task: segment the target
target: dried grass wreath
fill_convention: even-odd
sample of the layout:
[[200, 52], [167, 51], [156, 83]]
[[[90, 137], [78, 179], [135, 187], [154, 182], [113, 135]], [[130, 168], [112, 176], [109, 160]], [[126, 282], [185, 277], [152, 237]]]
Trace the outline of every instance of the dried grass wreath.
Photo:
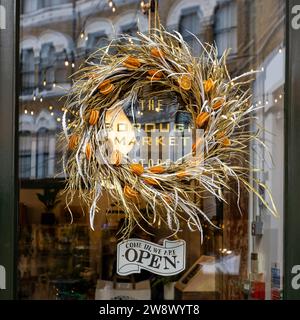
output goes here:
[[[181, 229], [182, 223], [186, 223], [191, 231], [199, 230], [202, 236], [202, 222], [210, 220], [194, 198], [214, 197], [225, 202], [224, 191], [231, 191], [237, 193], [239, 199], [241, 187], [255, 194], [273, 215], [278, 215], [269, 191], [265, 185], [253, 178], [251, 173], [255, 170], [248, 161], [249, 143], [253, 140], [259, 141], [259, 132], [251, 132], [248, 127], [254, 119], [255, 108], [251, 103], [250, 84], [252, 71], [232, 79], [227, 70], [226, 63], [227, 51], [219, 59], [216, 48], [210, 45], [202, 45], [202, 54], [198, 57], [193, 56], [187, 44], [178, 32], [170, 33], [164, 30], [156, 30], [151, 36], [139, 33], [136, 38], [124, 36], [92, 55], [76, 75], [76, 80], [68, 96], [63, 117], [64, 143], [68, 145], [64, 158], [64, 169], [67, 179], [66, 190], [68, 208], [78, 191], [81, 202], [86, 204], [90, 211], [90, 224], [93, 229], [94, 218], [101, 205], [99, 201], [104, 188], [114, 200], [124, 210], [126, 217], [121, 237], [128, 237], [136, 224], [148, 232], [147, 227], [159, 226], [163, 223], [170, 229], [170, 235], [174, 235]], [[195, 142], [190, 153], [173, 162], [164, 162], [151, 168], [134, 161], [123, 151], [119, 150], [111, 143], [110, 132], [114, 131], [116, 117], [129, 121], [125, 113], [125, 105], [134, 113], [134, 108], [140, 96], [157, 97], [171, 93], [175, 94], [180, 104], [179, 110], [187, 112], [190, 116], [193, 129], [202, 129], [204, 133], [201, 142], [202, 154], [195, 157]], [[269, 196], [268, 203], [258, 190], [263, 188]], [[231, 188], [233, 179], [237, 182], [237, 188]]]

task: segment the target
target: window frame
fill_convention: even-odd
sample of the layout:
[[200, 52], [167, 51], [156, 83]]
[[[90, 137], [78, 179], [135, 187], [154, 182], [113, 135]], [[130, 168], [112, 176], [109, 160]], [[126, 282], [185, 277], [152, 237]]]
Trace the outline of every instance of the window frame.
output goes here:
[[[230, 47], [231, 49], [229, 55], [233, 56], [237, 55], [238, 51], [237, 43], [238, 37], [237, 21], [238, 17], [238, 3], [232, 0], [226, 0], [226, 1], [219, 3], [215, 10], [214, 15], [213, 31], [216, 44], [217, 46], [217, 40], [216, 40], [218, 36], [226, 36], [226, 41], [228, 42], [229, 34], [230, 34], [234, 31], [233, 35], [235, 36], [235, 40], [233, 41], [235, 44], [235, 48], [231, 47], [231, 43], [227, 43], [228, 44], [224, 47]], [[234, 11], [235, 9], [235, 24], [233, 25], [227, 26], [217, 29], [216, 24], [217, 24], [218, 14], [222, 10], [230, 8], [233, 4], [235, 6]], [[223, 51], [223, 48], [222, 47], [219, 51], [219, 52], [220, 57]]]
[[0, 263], [5, 269], [5, 289], [0, 291], [0, 299], [12, 299], [16, 298], [17, 279], [17, 257], [18, 213], [19, 186], [18, 173], [18, 130], [19, 90], [19, 73], [20, 69], [19, 62], [19, 41], [20, 1], [16, 0], [2, 0], [1, 4], [6, 10], [6, 29], [0, 31], [0, 63], [1, 67], [0, 80], [0, 112], [1, 116], [0, 135], [0, 142], [1, 146], [0, 153], [0, 174], [1, 178], [0, 191]]

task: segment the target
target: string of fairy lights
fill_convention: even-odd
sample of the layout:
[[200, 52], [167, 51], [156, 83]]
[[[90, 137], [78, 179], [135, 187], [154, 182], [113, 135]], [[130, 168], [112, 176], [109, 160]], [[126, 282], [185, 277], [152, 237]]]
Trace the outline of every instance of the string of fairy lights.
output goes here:
[[[277, 96], [272, 95], [274, 94], [265, 94], [259, 99], [255, 100], [254, 104], [256, 107], [261, 106], [269, 106], [272, 101], [272, 106], [281, 105], [282, 105], [282, 101], [285, 94], [281, 93]], [[50, 113], [51, 116], [56, 116], [56, 120], [57, 122], [61, 122], [61, 118], [62, 114], [65, 110], [64, 111], [64, 107], [54, 107], [53, 105], [49, 105], [48, 109]], [[29, 107], [30, 106], [25, 106], [24, 109], [24, 114], [33, 116], [35, 114], [34, 110]], [[144, 114], [142, 112], [138, 112], [139, 116]], [[40, 98], [40, 102], [42, 103], [44, 99]], [[68, 119], [68, 122], [70, 122], [70, 119]], [[239, 96], [236, 97], [239, 98]]]
[[[47, 83], [46, 76], [46, 71], [42, 71], [44, 74], [42, 84], [42, 86], [37, 86], [33, 91], [32, 97], [32, 101], [36, 103], [37, 102], [43, 103], [44, 98], [48, 100], [47, 94], [49, 89], [55, 90], [58, 86], [55, 80], [51, 83]], [[76, 65], [75, 58], [76, 54], [72, 51], [68, 54], [65, 49], [63, 52], [65, 56], [64, 61], [64, 66], [67, 68], [71, 67], [74, 73]], [[55, 107], [51, 104], [48, 108], [49, 112], [50, 110], [50, 115], [54, 117], [55, 116], [57, 122], [61, 122], [61, 114], [64, 110], [63, 111], [63, 107]], [[79, 34], [79, 39], [87, 41], [89, 40], [88, 34], [86, 34], [84, 30], [86, 22], [90, 16], [88, 15], [82, 25], [81, 30]], [[34, 116], [35, 112], [27, 102], [23, 106], [23, 114]], [[115, 13], [117, 8], [115, 2], [111, 0], [108, 0], [107, 3], [108, 7], [111, 8], [112, 12]], [[74, 43], [78, 43], [75, 40]]]
[[[274, 106], [278, 105], [278, 106], [282, 105], [282, 101], [284, 97], [284, 93], [280, 92], [279, 94], [275, 95], [272, 93], [266, 93], [262, 95], [257, 98], [254, 98], [252, 103], [257, 107], [260, 106], [270, 106], [270, 105]], [[52, 103], [48, 108], [49, 111], [51, 116], [56, 116], [56, 120], [57, 122], [61, 122], [61, 117], [63, 112], [65, 111], [63, 107], [54, 107]], [[34, 110], [29, 107], [31, 106], [25, 106], [24, 110], [24, 114], [33, 116], [35, 114]], [[43, 101], [43, 97], [38, 98], [41, 104]], [[33, 96], [33, 101], [37, 101], [37, 96]], [[240, 96], [236, 96], [237, 99]], [[141, 111], [139, 115], [142, 115]]]
[[108, 4], [114, 14], [116, 11], [116, 6], [114, 2], [115, 1], [109, 0], [108, 3]]

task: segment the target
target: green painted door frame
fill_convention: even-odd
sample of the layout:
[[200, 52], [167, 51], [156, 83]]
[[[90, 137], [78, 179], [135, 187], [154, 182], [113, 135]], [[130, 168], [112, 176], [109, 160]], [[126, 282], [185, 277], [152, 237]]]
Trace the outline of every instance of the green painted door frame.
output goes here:
[[284, 252], [284, 299], [300, 299], [300, 198], [299, 194], [300, 190], [300, 0], [289, 0], [287, 3], [286, 28], [286, 72], [285, 95], [285, 192], [285, 226], [284, 231], [285, 235]]
[[17, 273], [16, 266], [17, 248], [16, 244], [17, 228], [17, 207], [18, 203], [17, 164], [17, 141], [16, 137], [17, 127], [17, 109], [18, 111], [17, 96], [16, 73], [19, 56], [18, 49], [19, 14], [17, 4], [18, 0], [0, 0], [0, 299], [14, 299], [16, 290], [16, 277]]

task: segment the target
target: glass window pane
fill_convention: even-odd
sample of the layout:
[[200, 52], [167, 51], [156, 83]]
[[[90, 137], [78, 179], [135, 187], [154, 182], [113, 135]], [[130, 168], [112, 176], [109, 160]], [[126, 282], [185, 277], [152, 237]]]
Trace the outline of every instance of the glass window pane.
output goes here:
[[[70, 207], [72, 214], [66, 209], [66, 194], [61, 192], [65, 186], [62, 155], [64, 147], [58, 137], [62, 130], [62, 122], [67, 120], [63, 117], [65, 98], [73, 83], [73, 75], [94, 51], [107, 45], [119, 34], [125, 33], [134, 36], [140, 31], [147, 32], [148, 20], [140, 8], [140, 0], [115, 1], [115, 11], [103, 0], [96, 6], [92, 0], [64, 1], [28, 0], [23, 2], [20, 26], [20, 56], [22, 85], [20, 92], [19, 145], [20, 207], [19, 259], [18, 264], [19, 275], [18, 296], [22, 299], [90, 299], [101, 298], [100, 284], [104, 281], [111, 283], [116, 279], [116, 263], [118, 232], [126, 219], [126, 211], [104, 192], [98, 204], [99, 211], [95, 218], [95, 232], [90, 229], [89, 211], [78, 190], [74, 191], [74, 201]], [[262, 142], [267, 145], [269, 152], [263, 150], [258, 142], [247, 146], [244, 161], [255, 164], [261, 170], [254, 174], [269, 187], [279, 211], [279, 218], [275, 219], [266, 213], [261, 202], [243, 189], [239, 195], [223, 190], [227, 203], [221, 203], [215, 198], [197, 198], [197, 204], [218, 228], [214, 228], [205, 223], [203, 244], [199, 232], [191, 232], [188, 227], [183, 227], [177, 237], [186, 241], [187, 249], [186, 270], [178, 276], [167, 278], [146, 272], [134, 275], [135, 282], [151, 281], [151, 297], [157, 299], [164, 299], [163, 288], [170, 289], [170, 298], [188, 299], [190, 294], [196, 299], [275, 299], [282, 294], [283, 250], [283, 228], [284, 106], [285, 38], [284, 3], [276, 0], [260, 1], [241, 1], [235, 0], [196, 2], [188, 1], [159, 1], [159, 11], [162, 24], [170, 31], [178, 30], [190, 47], [196, 58], [204, 51], [191, 32], [204, 43], [216, 44], [220, 57], [228, 47], [232, 52], [227, 58], [228, 70], [232, 78], [252, 70], [258, 70], [251, 88], [252, 96], [250, 104], [263, 107], [256, 112], [258, 124], [248, 128], [255, 131], [262, 128]], [[174, 115], [179, 102], [172, 92], [164, 92], [164, 99], [168, 104], [168, 112], [162, 116], [144, 110], [143, 117], [144, 121], [150, 118], [157, 124], [186, 126], [189, 121], [189, 114], [178, 112]], [[166, 229], [154, 229], [151, 236], [137, 228], [131, 236], [161, 244], [164, 240]], [[196, 268], [203, 261], [214, 266], [212, 275]], [[261, 199], [268, 199], [268, 194], [261, 189]], [[96, 68], [100, 60], [91, 59]], [[203, 288], [204, 278], [210, 290]], [[118, 277], [118, 281], [131, 281], [126, 278]], [[192, 291], [182, 290], [191, 284]], [[175, 148], [170, 148], [175, 159]], [[128, 40], [121, 45], [131, 45]], [[240, 99], [238, 94], [231, 98]]]

